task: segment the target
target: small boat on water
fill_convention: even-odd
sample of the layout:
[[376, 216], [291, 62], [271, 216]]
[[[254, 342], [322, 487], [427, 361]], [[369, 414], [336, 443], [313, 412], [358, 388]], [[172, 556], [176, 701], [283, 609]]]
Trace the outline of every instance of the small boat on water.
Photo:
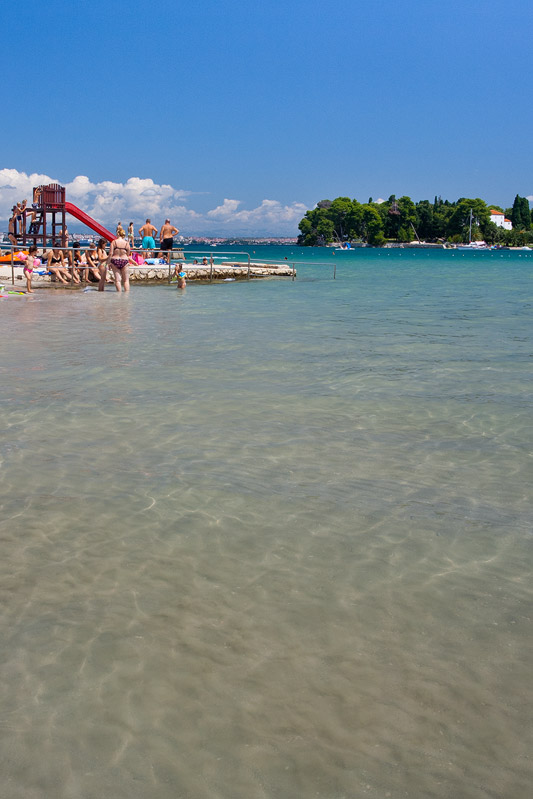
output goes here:
[[483, 241], [475, 241], [467, 244], [461, 245], [456, 245], [456, 250], [473, 251], [487, 250], [491, 248]]
[[490, 249], [484, 240], [478, 241], [472, 241], [472, 224], [474, 220], [473, 214], [473, 210], [471, 207], [469, 217], [469, 235], [468, 244], [458, 245], [457, 244], [456, 249], [460, 250], [473, 251], [486, 250]]

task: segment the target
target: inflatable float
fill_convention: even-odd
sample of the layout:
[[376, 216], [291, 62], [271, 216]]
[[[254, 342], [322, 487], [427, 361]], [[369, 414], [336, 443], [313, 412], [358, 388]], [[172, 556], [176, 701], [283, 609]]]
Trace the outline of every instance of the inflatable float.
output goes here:
[[[25, 260], [28, 253], [27, 251], [18, 251], [13, 254], [13, 263], [23, 263]], [[11, 254], [7, 254], [0, 257], [0, 263], [4, 263], [11, 264]]]

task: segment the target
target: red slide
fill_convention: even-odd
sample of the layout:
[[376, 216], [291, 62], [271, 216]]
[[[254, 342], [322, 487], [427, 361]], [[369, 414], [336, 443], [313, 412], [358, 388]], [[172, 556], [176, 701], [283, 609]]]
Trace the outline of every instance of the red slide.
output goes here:
[[83, 211], [73, 204], [69, 202], [65, 202], [65, 210], [85, 225], [93, 230], [103, 238], [107, 239], [110, 243], [117, 237]]

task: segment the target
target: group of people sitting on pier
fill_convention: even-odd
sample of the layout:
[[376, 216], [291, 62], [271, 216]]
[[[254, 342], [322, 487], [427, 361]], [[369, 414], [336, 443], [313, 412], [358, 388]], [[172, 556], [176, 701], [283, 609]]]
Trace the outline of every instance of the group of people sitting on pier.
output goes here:
[[[132, 255], [132, 248], [123, 228], [118, 226], [115, 240], [111, 242], [108, 253], [106, 239], [100, 238], [97, 244], [92, 242], [84, 253], [78, 241], [73, 242], [71, 249], [62, 249], [58, 241], [49, 251], [45, 250], [39, 258], [37, 245], [30, 246], [28, 254], [25, 258], [23, 271], [27, 282], [27, 292], [33, 293], [31, 282], [33, 271], [44, 265], [52, 277], [63, 284], [98, 283], [98, 291], [104, 291], [106, 283], [114, 283], [117, 291], [129, 291], [129, 265], [136, 266], [137, 264]], [[174, 276], [177, 280], [178, 288], [185, 288], [186, 282], [182, 264], [178, 263], [174, 270]], [[108, 274], [108, 267], [112, 269], [113, 277], [112, 281]], [[203, 258], [206, 265], [207, 259]]]
[[74, 282], [78, 285], [81, 281], [102, 283], [102, 291], [107, 279], [107, 264], [109, 256], [106, 249], [107, 241], [102, 238], [96, 243], [91, 243], [86, 251], [82, 252], [79, 242], [74, 242], [70, 251], [64, 251], [58, 247], [54, 248], [42, 255], [48, 270], [59, 282], [66, 283]]
[[[23, 270], [26, 278], [28, 292], [33, 293], [31, 283], [33, 271], [44, 264], [53, 278], [66, 285], [71, 283], [78, 284], [82, 282], [98, 282], [98, 291], [104, 291], [106, 282], [114, 283], [117, 291], [129, 291], [129, 265], [135, 263], [131, 256], [131, 249], [123, 231], [111, 242], [108, 253], [106, 240], [101, 238], [97, 244], [91, 243], [86, 251], [82, 252], [79, 242], [74, 242], [71, 250], [63, 250], [57, 242], [49, 251], [44, 251], [42, 257], [37, 257], [38, 249], [36, 245], [30, 246], [28, 254], [25, 259]], [[113, 271], [113, 281], [108, 278], [108, 266]]]
[[[97, 282], [99, 292], [104, 290], [106, 282], [114, 283], [117, 291], [129, 291], [129, 266], [142, 264], [147, 257], [152, 257], [157, 249], [155, 241], [158, 231], [148, 218], [138, 232], [142, 239], [142, 259], [137, 253], [133, 253], [135, 243], [133, 222], [129, 223], [127, 235], [120, 221], [117, 226], [115, 239], [111, 242], [107, 252], [108, 240], [101, 237], [96, 245], [93, 241], [83, 253], [79, 242], [73, 242], [71, 249], [65, 246], [68, 242], [68, 233], [63, 215], [63, 226], [59, 231], [53, 230], [53, 244], [50, 250], [44, 248], [42, 256], [38, 257], [37, 239], [40, 233], [32, 228], [42, 222], [36, 221], [42, 187], [38, 187], [34, 190], [33, 203], [30, 210], [26, 199], [13, 206], [9, 225], [8, 238], [13, 247], [20, 246], [20, 237], [33, 236], [34, 243], [30, 246], [28, 255], [19, 254], [24, 266], [28, 292], [33, 293], [31, 283], [33, 271], [41, 266], [46, 267], [52, 278], [64, 284], [79, 284], [83, 282]], [[159, 255], [169, 266], [174, 246], [174, 236], [180, 232], [167, 218], [160, 229]], [[174, 271], [180, 289], [185, 287], [185, 273], [179, 263]], [[108, 278], [108, 267], [113, 271], [113, 281]], [[26, 224], [29, 217], [30, 223], [27, 231]]]

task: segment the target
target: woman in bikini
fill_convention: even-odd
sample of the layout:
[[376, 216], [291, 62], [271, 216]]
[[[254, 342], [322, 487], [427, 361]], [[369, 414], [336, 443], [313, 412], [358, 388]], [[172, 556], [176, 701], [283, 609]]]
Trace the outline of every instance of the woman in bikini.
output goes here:
[[70, 275], [68, 271], [65, 267], [64, 257], [62, 251], [54, 247], [48, 254], [47, 259], [47, 270], [64, 284], [68, 284], [70, 279]]
[[86, 260], [85, 255], [80, 252], [80, 243], [76, 240], [72, 245], [72, 251], [67, 254], [72, 258], [72, 264], [71, 268], [73, 272], [75, 281], [79, 283], [81, 278], [84, 282], [86, 279]]
[[64, 258], [66, 267], [72, 277], [73, 282], [80, 285], [79, 269], [77, 268], [78, 264], [76, 260], [76, 252], [68, 250], [63, 253]]
[[99, 268], [98, 252], [94, 243], [91, 243], [85, 254], [87, 267], [86, 272], [86, 281], [90, 283], [93, 279], [99, 281], [101, 276], [101, 272]]
[[184, 269], [184, 264], [180, 261], [175, 267], [174, 271], [174, 275], [177, 279], [177, 287], [181, 289], [186, 288], [186, 273]]
[[130, 246], [124, 235], [124, 231], [121, 229], [116, 239], [111, 243], [109, 257], [109, 261], [114, 275], [116, 291], [120, 292], [122, 288], [125, 292], [129, 291], [129, 273], [130, 251]]

